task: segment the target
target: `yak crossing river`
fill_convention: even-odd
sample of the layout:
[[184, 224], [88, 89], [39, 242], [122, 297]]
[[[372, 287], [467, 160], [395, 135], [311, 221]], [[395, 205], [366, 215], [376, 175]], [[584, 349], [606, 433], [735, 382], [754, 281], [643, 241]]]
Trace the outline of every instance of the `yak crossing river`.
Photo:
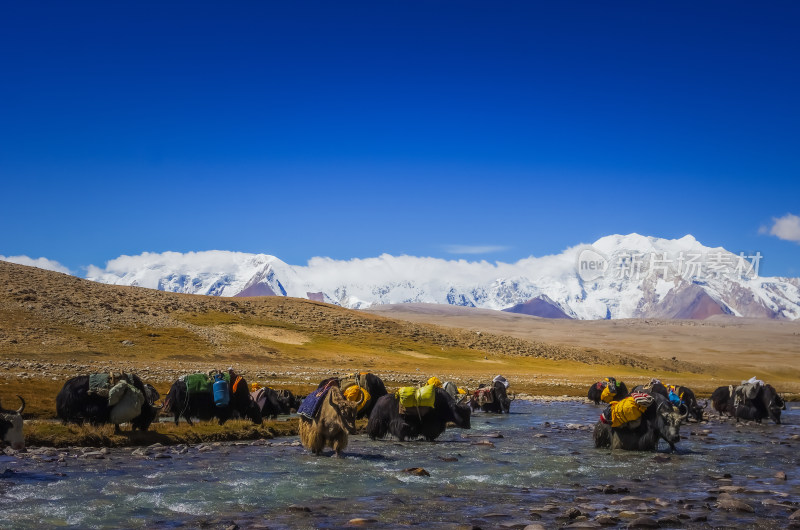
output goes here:
[[0, 528], [187, 527], [225, 528], [235, 524], [243, 528], [338, 528], [350, 526], [442, 528], [520, 528], [531, 525], [554, 528], [578, 524], [583, 527], [740, 528], [786, 528], [800, 522], [800, 470], [797, 457], [800, 444], [800, 404], [789, 402], [781, 424], [736, 424], [729, 420], [683, 425], [677, 453], [668, 453], [663, 442], [659, 452], [627, 452], [593, 448], [592, 431], [601, 409], [590, 404], [571, 402], [538, 403], [518, 400], [510, 415], [474, 414], [470, 430], [448, 429], [437, 442], [384, 440], [372, 441], [365, 434], [352, 436], [344, 459], [314, 456], [300, 446], [296, 437], [249, 443], [105, 450], [89, 449], [35, 449], [27, 453], [0, 457], [4, 471], [0, 485]]

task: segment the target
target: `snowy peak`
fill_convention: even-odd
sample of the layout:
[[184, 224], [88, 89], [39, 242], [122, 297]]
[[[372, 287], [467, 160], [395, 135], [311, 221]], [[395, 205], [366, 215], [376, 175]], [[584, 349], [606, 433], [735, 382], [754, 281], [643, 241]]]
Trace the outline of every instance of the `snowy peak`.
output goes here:
[[630, 234], [606, 236], [589, 245], [576, 245], [557, 255], [525, 258], [514, 263], [467, 262], [424, 257], [382, 255], [374, 258], [343, 260], [315, 257], [304, 266], [290, 265], [271, 255], [221, 251], [146, 253], [136, 256], [121, 256], [107, 263], [106, 268], [89, 267], [87, 279], [119, 285], [134, 285], [175, 292], [221, 296], [287, 296], [307, 298], [357, 309], [377, 304], [432, 303], [520, 312], [553, 318], [599, 319], [649, 317], [672, 318], [704, 318], [718, 314], [763, 318], [800, 319], [800, 279], [763, 278], [758, 275], [759, 255], [752, 256], [704, 246], [690, 235], [674, 240]]

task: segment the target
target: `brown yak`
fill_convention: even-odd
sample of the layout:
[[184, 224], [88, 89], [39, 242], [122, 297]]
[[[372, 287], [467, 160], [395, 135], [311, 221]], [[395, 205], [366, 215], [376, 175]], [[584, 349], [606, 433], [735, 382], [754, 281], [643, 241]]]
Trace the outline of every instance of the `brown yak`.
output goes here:
[[363, 399], [357, 402], [347, 400], [338, 387], [334, 386], [327, 392], [318, 414], [311, 420], [303, 416], [300, 417], [299, 428], [300, 437], [302, 445], [316, 455], [320, 455], [325, 446], [331, 447], [334, 451], [335, 456], [340, 457], [348, 443], [348, 433], [355, 434], [355, 423], [358, 407]]

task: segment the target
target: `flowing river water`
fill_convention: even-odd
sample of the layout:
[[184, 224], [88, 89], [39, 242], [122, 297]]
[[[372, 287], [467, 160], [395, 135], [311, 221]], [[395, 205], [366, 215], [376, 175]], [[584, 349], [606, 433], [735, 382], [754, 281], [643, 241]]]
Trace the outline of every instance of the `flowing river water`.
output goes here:
[[[637, 453], [594, 449], [591, 429], [601, 409], [590, 404], [574, 402], [528, 402], [516, 400], [509, 416], [474, 413], [471, 430], [450, 429], [436, 442], [371, 441], [364, 435], [351, 436], [346, 458], [314, 457], [300, 447], [296, 437], [250, 443], [104, 450], [32, 450], [29, 454], [0, 457], [0, 528], [228, 527], [235, 524], [243, 528], [337, 528], [350, 526], [444, 528], [592, 527], [735, 528], [788, 528], [795, 520], [789, 517], [800, 509], [800, 404], [790, 402], [782, 424], [736, 424], [727, 420], [684, 425], [678, 454], [668, 454], [662, 441], [660, 453]], [[405, 469], [423, 467], [430, 476], [410, 474]]]

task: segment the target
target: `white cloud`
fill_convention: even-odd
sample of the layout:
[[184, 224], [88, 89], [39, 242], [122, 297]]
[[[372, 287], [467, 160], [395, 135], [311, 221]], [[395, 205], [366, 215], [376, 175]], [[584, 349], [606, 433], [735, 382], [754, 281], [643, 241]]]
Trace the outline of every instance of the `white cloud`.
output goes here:
[[773, 223], [772, 227], [761, 227], [759, 233], [768, 233], [779, 238], [780, 239], [800, 243], [800, 216], [790, 214], [786, 214], [785, 216], [778, 218], [773, 218], [774, 223]]
[[511, 247], [496, 245], [445, 245], [445, 251], [451, 254], [484, 254], [504, 251], [509, 249]]
[[71, 274], [71, 272], [68, 268], [56, 261], [42, 257], [34, 259], [24, 255], [12, 256], [6, 256], [0, 255], [0, 261], [4, 261], [22, 265], [25, 265], [67, 274]]
[[[376, 257], [338, 260], [327, 257], [313, 257], [304, 265], [290, 265], [271, 255], [220, 251], [146, 253], [136, 256], [121, 256], [108, 262], [105, 267], [90, 266], [86, 279], [112, 284], [129, 285], [202, 294], [211, 292], [221, 280], [225, 286], [222, 296], [232, 296], [244, 289], [252, 277], [265, 274], [268, 264], [289, 296], [305, 297], [307, 292], [323, 292], [343, 299], [350, 297], [368, 301], [378, 295], [388, 300], [435, 302], [441, 290], [447, 292], [452, 284], [478, 288], [504, 278], [513, 280], [524, 278], [532, 280], [556, 278], [560, 281], [575, 280], [574, 265], [578, 250], [568, 249], [563, 254], [538, 258], [530, 257], [511, 263], [490, 263], [485, 260], [447, 259], [384, 254]], [[388, 285], [388, 291], [379, 294]]]

